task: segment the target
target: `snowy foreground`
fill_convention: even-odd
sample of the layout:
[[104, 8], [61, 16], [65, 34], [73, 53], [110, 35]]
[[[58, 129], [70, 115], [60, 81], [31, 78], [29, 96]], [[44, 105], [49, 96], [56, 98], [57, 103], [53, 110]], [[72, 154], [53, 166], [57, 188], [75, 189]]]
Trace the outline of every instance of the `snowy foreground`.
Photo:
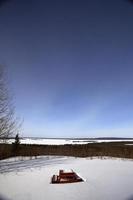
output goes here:
[[[102, 160], [97, 158], [92, 159], [86, 158], [59, 157], [49, 156], [43, 156], [36, 159], [25, 158], [13, 158], [0, 161], [0, 200], [83, 200], [133, 200], [133, 161], [129, 160], [114, 159], [108, 158]], [[59, 169], [72, 169], [76, 171], [80, 176], [84, 178], [85, 182], [66, 184], [50, 184], [50, 179], [53, 174], [57, 174]]]

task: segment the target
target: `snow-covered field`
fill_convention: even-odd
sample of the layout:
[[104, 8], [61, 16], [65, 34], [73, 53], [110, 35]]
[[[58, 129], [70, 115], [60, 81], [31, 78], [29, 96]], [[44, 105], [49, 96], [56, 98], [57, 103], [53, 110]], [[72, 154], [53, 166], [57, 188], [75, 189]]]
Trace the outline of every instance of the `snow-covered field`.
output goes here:
[[[92, 159], [86, 158], [61, 157], [47, 156], [43, 156], [36, 159], [25, 158], [25, 159], [21, 157], [17, 158], [13, 158], [0, 161], [0, 200], [45, 200], [98, 200], [133, 200], [133, 161], [129, 160], [114, 159], [108, 158], [102, 160], [97, 158]], [[57, 174], [59, 169], [73, 169], [85, 179], [85, 182], [78, 183], [64, 184], [50, 184], [50, 179], [53, 174]]]
[[[128, 142], [133, 142], [133, 140], [129, 139], [131, 140], [125, 139], [123, 140], [119, 139], [115, 140], [107, 139], [105, 140], [101, 139], [97, 140], [99, 139], [51, 139], [35, 138], [24, 138], [20, 139], [21, 144], [30, 144], [45, 145], [58, 145], [73, 144], [81, 144], [94, 143], [109, 142], [123, 142], [121, 141]], [[6, 140], [0, 140], [0, 143], [6, 143], [4, 142], [11, 144], [14, 142], [14, 139], [7, 139], [9, 140], [4, 141]]]

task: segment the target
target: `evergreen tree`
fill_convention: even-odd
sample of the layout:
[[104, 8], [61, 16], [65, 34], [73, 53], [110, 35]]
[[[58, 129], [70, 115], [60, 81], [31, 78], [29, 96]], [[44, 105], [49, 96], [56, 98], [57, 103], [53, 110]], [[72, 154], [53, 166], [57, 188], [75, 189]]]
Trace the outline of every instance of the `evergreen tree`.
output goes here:
[[17, 146], [19, 146], [20, 142], [19, 134], [16, 134], [15, 139], [15, 143], [13, 143]]

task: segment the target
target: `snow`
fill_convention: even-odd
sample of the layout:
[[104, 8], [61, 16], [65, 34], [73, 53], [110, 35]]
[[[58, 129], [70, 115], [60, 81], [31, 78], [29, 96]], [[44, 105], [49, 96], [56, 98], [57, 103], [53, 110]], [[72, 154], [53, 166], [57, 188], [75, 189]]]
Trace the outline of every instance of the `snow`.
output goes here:
[[[89, 200], [133, 200], [133, 192], [132, 188], [133, 182], [133, 160], [110, 159], [112, 158], [100, 159], [96, 158], [92, 159], [88, 158], [81, 158], [49, 156], [44, 156], [36, 158], [38, 159], [25, 157], [27, 158], [20, 157], [8, 159], [0, 161], [0, 199], [2, 200], [2, 195], [4, 200], [37, 200], [35, 199], [44, 200], [71, 200], [82, 200], [80, 199]], [[66, 184], [50, 184], [50, 179], [53, 174], [58, 174], [59, 169], [72, 169], [81, 176], [87, 180], [85, 182]]]
[[[42, 139], [26, 138], [22, 138], [24, 139], [20, 139], [20, 143], [23, 144], [30, 144], [45, 145], [58, 145], [73, 144], [80, 144], [91, 143], [94, 141], [86, 140], [79, 140], [63, 139]], [[6, 140], [7, 143], [12, 144], [14, 141], [14, 139], [10, 139]], [[0, 143], [5, 143], [5, 139], [4, 141], [2, 140], [0, 140]]]
[[[122, 140], [119, 139], [115, 140], [107, 139], [107, 140], [87, 139], [78, 139], [80, 140], [76, 139], [51, 139], [35, 138], [22, 138], [21, 140], [20, 138], [20, 143], [23, 144], [30, 144], [45, 145], [58, 145], [73, 144], [81, 144], [94, 143], [109, 142], [129, 142], [133, 141], [133, 140], [129, 139], [131, 140], [126, 139]], [[0, 140], [0, 143], [6, 143], [4, 142], [11, 144], [14, 142], [14, 139], [10, 139], [6, 140]]]

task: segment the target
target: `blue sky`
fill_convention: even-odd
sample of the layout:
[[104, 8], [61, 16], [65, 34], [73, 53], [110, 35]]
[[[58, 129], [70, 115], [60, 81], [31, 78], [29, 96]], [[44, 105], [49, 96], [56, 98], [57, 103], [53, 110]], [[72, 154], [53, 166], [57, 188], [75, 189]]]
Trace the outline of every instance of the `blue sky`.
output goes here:
[[57, 137], [101, 137], [105, 136], [128, 137], [133, 137], [133, 5], [125, 0], [114, 0], [110, 1], [100, 0], [91, 1], [89, 0], [82, 1], [66, 0], [51, 0], [47, 1], [39, 0], [37, 1], [33, 0], [29, 1], [23, 0], [11, 0], [0, 6], [0, 63], [7, 66], [10, 80], [10, 87], [14, 95], [14, 103], [16, 107], [16, 114], [24, 120], [22, 131], [22, 136]]

